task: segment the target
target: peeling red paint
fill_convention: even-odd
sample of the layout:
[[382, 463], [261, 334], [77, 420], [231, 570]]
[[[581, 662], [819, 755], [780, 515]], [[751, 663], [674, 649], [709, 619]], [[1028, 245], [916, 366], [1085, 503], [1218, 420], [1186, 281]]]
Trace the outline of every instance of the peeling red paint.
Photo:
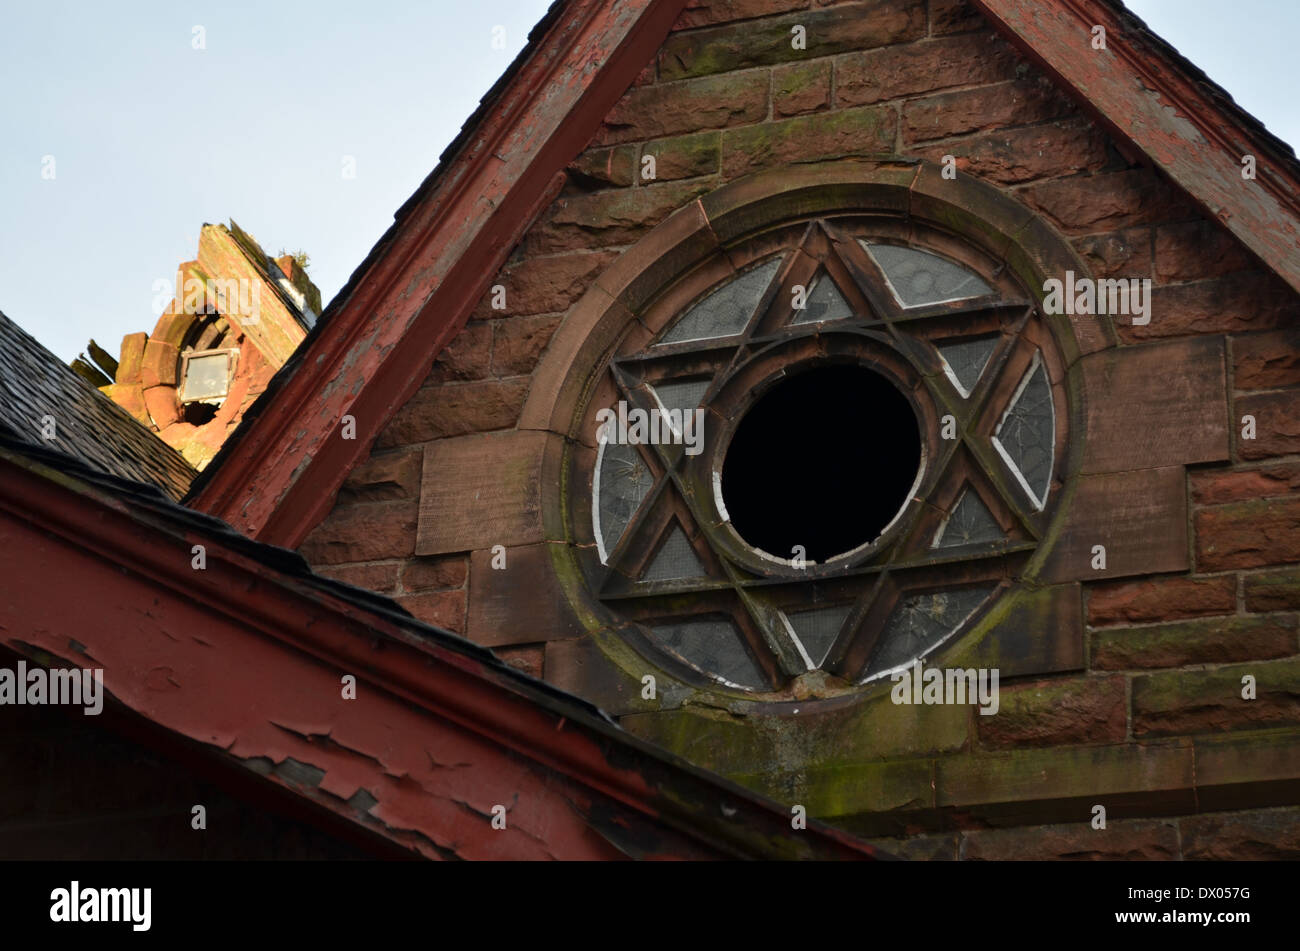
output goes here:
[[[157, 511], [135, 512], [112, 494], [0, 450], [0, 569], [8, 580], [0, 601], [0, 642], [18, 652], [102, 666], [107, 694], [140, 717], [185, 737], [352, 822], [430, 858], [616, 858], [625, 854], [609, 837], [608, 822], [622, 823], [655, 846], [641, 853], [694, 858], [738, 856], [871, 857], [871, 848], [824, 826], [794, 833], [783, 808], [702, 773], [634, 739], [572, 698], [516, 674], [467, 643], [435, 641], [438, 632], [343, 599], [310, 579], [287, 575], [229, 545], [229, 539], [178, 528]], [[191, 546], [205, 545], [207, 569], [191, 568]], [[492, 807], [507, 807], [508, 829], [491, 828]], [[716, 820], [718, 802], [741, 811], [733, 823]], [[356, 699], [344, 699], [341, 677], [356, 676]]]

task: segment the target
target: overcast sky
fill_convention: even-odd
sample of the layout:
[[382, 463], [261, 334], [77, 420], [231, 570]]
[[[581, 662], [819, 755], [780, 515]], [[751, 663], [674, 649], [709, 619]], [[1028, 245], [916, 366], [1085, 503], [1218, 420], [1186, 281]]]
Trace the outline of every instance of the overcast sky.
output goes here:
[[[546, 0], [436, 0], [432, 2], [252, 0], [9, 3], [0, 19], [0, 309], [67, 361], [93, 337], [115, 355], [124, 334], [154, 328], [153, 284], [196, 255], [199, 225], [233, 218], [272, 254], [301, 249], [311, 257], [310, 273], [326, 302], [339, 290], [514, 55], [549, 4]], [[1285, 141], [1300, 141], [1292, 71], [1300, 5], [1290, 0], [1129, 0], [1130, 7]], [[355, 179], [341, 175], [345, 155], [355, 157]], [[53, 180], [41, 176], [53, 157]]]

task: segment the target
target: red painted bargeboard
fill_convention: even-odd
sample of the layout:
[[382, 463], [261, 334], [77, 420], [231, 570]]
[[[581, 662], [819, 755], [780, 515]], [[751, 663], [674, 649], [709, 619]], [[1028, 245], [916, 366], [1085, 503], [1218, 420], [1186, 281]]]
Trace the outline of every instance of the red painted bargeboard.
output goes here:
[[[868, 858], [872, 848], [820, 824], [792, 831], [789, 811], [674, 759], [623, 732], [578, 699], [513, 672], [479, 647], [401, 616], [349, 602], [311, 579], [284, 574], [250, 555], [271, 549], [171, 521], [166, 505], [138, 505], [8, 450], [0, 450], [0, 640], [20, 654], [59, 666], [103, 667], [106, 693], [129, 710], [428, 858], [503, 859], [661, 857]], [[343, 675], [356, 676], [356, 700], [343, 699]], [[493, 808], [506, 808], [507, 829], [492, 829]], [[206, 569], [193, 568], [194, 545], [205, 546]]]

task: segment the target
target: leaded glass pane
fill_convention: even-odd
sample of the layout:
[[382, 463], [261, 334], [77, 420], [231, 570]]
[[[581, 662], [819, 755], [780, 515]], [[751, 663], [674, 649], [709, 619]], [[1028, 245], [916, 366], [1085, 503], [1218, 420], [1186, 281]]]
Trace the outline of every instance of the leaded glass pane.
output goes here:
[[1044, 505], [1051, 478], [1055, 440], [1055, 415], [1050, 384], [1042, 360], [1036, 355], [1034, 363], [995, 432], [994, 444], [1039, 508]]
[[906, 596], [902, 599], [887, 620], [874, 656], [868, 670], [868, 676], [906, 664], [924, 655], [944, 640], [966, 621], [993, 591], [992, 586]]
[[799, 641], [803, 644], [814, 669], [821, 666], [834, 643], [851, 609], [851, 605], [845, 605], [791, 613], [786, 615], [791, 627]]
[[701, 577], [707, 573], [680, 527], [674, 526], [670, 534], [643, 573], [641, 580], [645, 582], [659, 582]]
[[594, 529], [602, 562], [606, 562], [653, 483], [652, 473], [634, 446], [629, 444], [603, 442], [597, 464], [597, 483], [594, 487]]
[[854, 314], [852, 309], [829, 276], [822, 272], [817, 277], [811, 291], [807, 295], [804, 309], [795, 313], [793, 324], [834, 321], [853, 318]]
[[667, 381], [654, 384], [653, 390], [665, 410], [681, 409], [684, 413], [699, 407], [710, 384], [710, 380]]
[[955, 547], [1001, 540], [1005, 537], [1003, 531], [978, 495], [971, 489], [967, 488], [940, 529], [932, 547], [937, 548]]
[[902, 306], [911, 307], [976, 297], [993, 293], [992, 289], [973, 271], [928, 251], [892, 245], [872, 244], [860, 241], [884, 274], [891, 291]]
[[730, 683], [743, 687], [763, 688], [768, 686], [766, 679], [750, 652], [734, 622], [727, 618], [718, 617], [686, 621], [653, 627], [650, 631], [657, 641], [703, 672], [718, 676]]
[[951, 378], [963, 397], [969, 396], [975, 387], [996, 346], [998, 337], [994, 336], [939, 345], [937, 349]]
[[658, 341], [663, 344], [728, 337], [741, 333], [749, 322], [764, 292], [777, 272], [782, 259], [778, 256], [747, 271], [711, 293], [692, 307]]

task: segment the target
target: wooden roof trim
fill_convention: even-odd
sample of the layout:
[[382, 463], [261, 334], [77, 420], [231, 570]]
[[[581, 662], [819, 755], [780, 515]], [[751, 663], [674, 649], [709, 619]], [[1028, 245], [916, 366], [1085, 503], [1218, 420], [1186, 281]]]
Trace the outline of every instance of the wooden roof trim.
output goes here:
[[[1119, 3], [1106, 0], [972, 0], [1010, 42], [1062, 85], [1119, 140], [1140, 152], [1292, 287], [1300, 291], [1300, 166], [1291, 150], [1254, 119]], [[1256, 178], [1243, 179], [1243, 155], [1256, 157]], [[1093, 26], [1105, 27], [1105, 50], [1092, 49]]]

